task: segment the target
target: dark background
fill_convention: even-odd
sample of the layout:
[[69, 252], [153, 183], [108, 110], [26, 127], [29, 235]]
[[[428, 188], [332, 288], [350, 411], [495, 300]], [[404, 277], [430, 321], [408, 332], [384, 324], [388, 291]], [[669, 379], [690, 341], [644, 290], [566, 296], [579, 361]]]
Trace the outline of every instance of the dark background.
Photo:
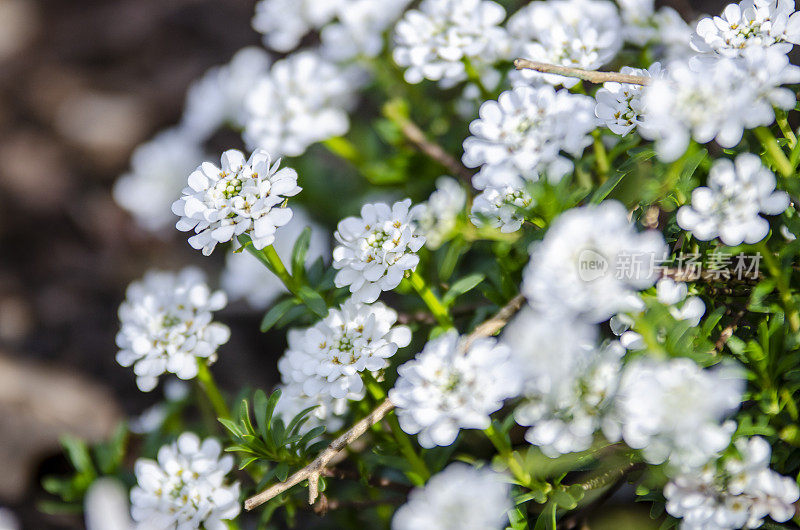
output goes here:
[[[214, 279], [221, 266], [221, 253], [201, 260], [176, 230], [160, 240], [144, 234], [112, 200], [110, 190], [115, 178], [126, 170], [132, 149], [160, 129], [178, 121], [187, 85], [211, 66], [226, 62], [238, 48], [259, 42], [259, 36], [249, 27], [255, 0], [0, 0], [0, 376], [12, 374], [17, 384], [0, 388], [0, 471], [0, 506], [10, 506], [23, 520], [24, 528], [80, 528], [80, 518], [43, 516], [35, 510], [35, 502], [47, 496], [38, 485], [42, 475], [65, 467], [57, 446], [57, 433], [64, 429], [93, 439], [105, 436], [116, 419], [138, 413], [162, 395], [157, 391], [148, 396], [138, 391], [132, 373], [115, 362], [116, 311], [127, 284], [152, 267], [175, 269], [189, 263], [209, 268]], [[234, 304], [218, 316], [233, 328], [233, 339], [224, 347], [215, 371], [222, 386], [233, 389], [250, 384], [269, 389], [275, 382], [275, 360], [283, 345], [257, 333], [258, 317]], [[685, 15], [692, 11], [717, 13], [724, 2], [688, 2], [677, 0], [671, 4]], [[46, 414], [55, 409], [49, 399], [77, 414]]]

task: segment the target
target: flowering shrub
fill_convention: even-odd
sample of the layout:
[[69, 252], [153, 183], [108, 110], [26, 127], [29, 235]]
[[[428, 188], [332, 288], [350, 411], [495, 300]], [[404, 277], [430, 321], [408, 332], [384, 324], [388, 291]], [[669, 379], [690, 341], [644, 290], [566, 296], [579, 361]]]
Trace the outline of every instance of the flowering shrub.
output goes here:
[[[647, 1], [545, 0], [522, 2], [479, 0], [260, 0], [253, 22], [269, 50], [289, 54], [274, 62], [267, 51], [249, 47], [192, 85], [181, 123], [138, 148], [113, 194], [141, 228], [166, 238], [168, 217], [206, 257], [216, 248], [229, 251], [218, 283], [192, 268], [176, 273], [151, 271], [130, 287], [119, 312], [118, 362], [132, 371], [141, 390], [149, 393], [164, 379], [197, 380], [198, 393], [165, 386], [167, 398], [132, 425], [148, 443], [130, 445], [136, 460], [131, 515], [140, 529], [271, 528], [271, 520], [303, 521], [310, 504], [336, 528], [455, 529], [573, 528], [600, 512], [616, 489], [652, 505], [653, 526], [704, 529], [795, 528], [800, 464], [800, 307], [797, 266], [800, 145], [795, 128], [800, 71], [786, 56], [800, 40], [800, 16], [788, 0], [744, 0], [689, 25], [674, 11]], [[235, 355], [222, 311], [229, 299], [264, 313], [260, 330], [286, 349], [276, 366], [282, 380], [276, 389], [217, 388], [209, 365]], [[78, 502], [97, 476], [121, 474], [126, 436], [97, 448], [67, 444], [78, 472], [68, 479], [48, 479], [46, 487], [68, 502]], [[207, 158], [210, 138], [225, 127], [242, 133], [242, 144]]]

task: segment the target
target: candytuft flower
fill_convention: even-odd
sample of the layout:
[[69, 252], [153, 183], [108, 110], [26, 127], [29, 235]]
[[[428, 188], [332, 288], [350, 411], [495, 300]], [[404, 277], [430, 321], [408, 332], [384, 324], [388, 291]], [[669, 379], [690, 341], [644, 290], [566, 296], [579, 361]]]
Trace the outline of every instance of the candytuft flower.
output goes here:
[[280, 362], [280, 368], [284, 380], [300, 384], [305, 395], [326, 394], [335, 399], [345, 398], [358, 400], [364, 397], [364, 386], [360, 375], [365, 372], [375, 375], [388, 366], [388, 359], [394, 355], [398, 349], [407, 346], [411, 340], [411, 331], [407, 326], [396, 326], [397, 312], [379, 302], [367, 305], [349, 298], [339, 309], [332, 308], [326, 317], [310, 328], [290, 330], [288, 334], [288, 348]]
[[335, 278], [336, 287], [348, 286], [355, 300], [368, 303], [375, 301], [382, 291], [392, 290], [402, 281], [405, 271], [413, 271], [420, 260], [416, 253], [425, 244], [425, 238], [418, 234], [413, 220], [419, 207], [410, 208], [411, 200], [407, 199], [396, 203], [391, 207], [384, 203], [365, 204], [361, 210], [361, 217], [349, 217], [339, 222], [337, 229], [334, 235], [339, 244], [333, 251], [333, 267], [339, 270]]
[[451, 330], [428, 342], [418, 355], [398, 368], [398, 379], [388, 396], [396, 406], [398, 419], [403, 430], [410, 434], [418, 434], [419, 443], [422, 447], [447, 446], [454, 442], [460, 429], [487, 429], [490, 424], [490, 414], [501, 408], [504, 400], [517, 394], [520, 389], [521, 381], [512, 361], [510, 348], [492, 338], [476, 339], [465, 352], [464, 345], [456, 330]]
[[198, 374], [198, 362], [215, 362], [218, 348], [230, 339], [230, 331], [227, 326], [212, 321], [212, 312], [222, 309], [226, 304], [225, 294], [220, 291], [212, 292], [206, 284], [204, 274], [195, 268], [188, 268], [178, 273], [152, 271], [146, 274], [142, 280], [133, 283], [128, 287], [125, 300], [119, 308], [120, 330], [115, 339], [120, 350], [115, 358], [123, 366], [133, 366], [139, 389], [146, 393], [156, 387], [159, 376], [166, 372], [173, 373], [182, 379], [192, 379]]
[[524, 221], [522, 210], [532, 206], [534, 201], [523, 184], [516, 185], [494, 186], [488, 186], [478, 195], [474, 199], [471, 211], [471, 220], [477, 227], [486, 224], [495, 228], [499, 228], [502, 233], [511, 233], [520, 229]]
[[293, 169], [287, 168], [278, 169], [280, 162], [272, 163], [270, 155], [262, 150], [255, 150], [248, 161], [241, 151], [229, 150], [222, 154], [220, 168], [209, 162], [204, 163], [190, 175], [182, 197], [173, 203], [172, 212], [181, 217], [175, 227], [184, 232], [193, 231], [197, 234], [189, 238], [190, 245], [205, 255], [210, 255], [218, 243], [230, 242], [234, 237], [243, 234], [249, 235], [255, 248], [262, 249], [274, 242], [276, 229], [288, 223], [292, 217], [292, 210], [281, 205], [290, 197], [298, 194], [302, 190], [297, 184], [297, 174]]
[[677, 218], [679, 226], [685, 230], [689, 230], [697, 239], [705, 241], [719, 237], [727, 246], [734, 246], [742, 243], [753, 244], [763, 239], [769, 231], [769, 223], [758, 214], [776, 215], [782, 213], [789, 206], [789, 197], [784, 191], [775, 191], [776, 179], [772, 172], [761, 164], [761, 160], [758, 156], [750, 153], [741, 153], [735, 160], [721, 159], [715, 161], [709, 173], [708, 186], [695, 188], [692, 193], [692, 204], [680, 207]]
[[467, 78], [466, 62], [474, 68], [493, 63], [496, 59], [505, 58], [509, 55], [508, 40], [505, 30], [499, 25], [505, 17], [505, 8], [490, 0], [423, 0], [418, 9], [409, 11], [397, 25], [393, 55], [395, 62], [406, 69], [405, 78], [408, 83], [418, 83], [425, 79], [439, 81], [445, 86], [452, 86]]
[[415, 213], [415, 218], [420, 234], [425, 237], [427, 247], [433, 249], [437, 248], [452, 235], [457, 223], [458, 218], [466, 204], [466, 193], [458, 181], [450, 177], [443, 176], [436, 180], [436, 189], [425, 203], [422, 203]]
[[[597, 102], [595, 109], [595, 115], [604, 122], [607, 127], [614, 133], [624, 137], [642, 123], [645, 112], [643, 108], [642, 86], [615, 82], [605, 82], [595, 95]], [[656, 62], [647, 69], [639, 69], [624, 67], [620, 70], [621, 73], [653, 78], [659, 78], [665, 75], [660, 63]]]
[[457, 462], [450, 465], [445, 469], [431, 478], [425, 486], [414, 490], [410, 493], [408, 502], [397, 511], [392, 521], [392, 530], [418, 530], [425, 529], [458, 530], [476, 529], [487, 530], [500, 530], [506, 527], [507, 519], [505, 513], [512, 508], [510, 497], [510, 486], [504, 476], [487, 468], [478, 469], [463, 463]]
[[260, 0], [255, 7], [255, 14], [252, 21], [252, 27], [264, 36], [263, 40], [268, 47], [281, 52], [289, 52], [298, 46], [302, 38], [312, 30], [318, 30], [335, 18], [337, 11], [349, 3], [345, 0]]
[[136, 461], [135, 472], [138, 484], [131, 491], [131, 514], [139, 530], [205, 529], [210, 530], [224, 530], [229, 527], [222, 521], [234, 519], [240, 513], [239, 496], [240, 488], [239, 483], [225, 483], [225, 477], [232, 469], [234, 461], [232, 454], [221, 456], [222, 446], [217, 440], [211, 438], [201, 441], [195, 434], [186, 432], [180, 435], [174, 443], [162, 446], [158, 453], [157, 461], [142, 458]]

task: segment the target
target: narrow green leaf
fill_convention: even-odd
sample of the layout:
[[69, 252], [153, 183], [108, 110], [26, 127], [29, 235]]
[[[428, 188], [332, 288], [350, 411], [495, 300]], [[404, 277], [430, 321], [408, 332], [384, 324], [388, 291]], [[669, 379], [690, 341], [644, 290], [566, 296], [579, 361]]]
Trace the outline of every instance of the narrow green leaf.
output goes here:
[[242, 438], [244, 434], [237, 423], [231, 420], [224, 418], [218, 418], [218, 421], [229, 431], [237, 438]]
[[327, 305], [321, 295], [305, 284], [299, 289], [298, 294], [306, 306], [319, 317], [324, 317], [327, 315], [328, 311]]
[[298, 300], [294, 298], [290, 298], [280, 302], [272, 307], [264, 316], [261, 322], [260, 329], [262, 333], [269, 331], [289, 310], [299, 304]]
[[292, 253], [291, 264], [291, 268], [292, 276], [299, 279], [305, 275], [305, 262], [310, 243], [311, 233], [311, 227], [307, 226], [302, 232], [295, 242]]
[[87, 444], [83, 440], [70, 436], [63, 436], [61, 439], [61, 444], [65, 449], [67, 457], [75, 469], [81, 473], [89, 475], [97, 475], [92, 461]]
[[470, 291], [480, 284], [485, 278], [484, 274], [476, 273], [462, 278], [455, 282], [443, 297], [442, 301], [445, 306], [451, 306], [456, 299], [458, 297]]

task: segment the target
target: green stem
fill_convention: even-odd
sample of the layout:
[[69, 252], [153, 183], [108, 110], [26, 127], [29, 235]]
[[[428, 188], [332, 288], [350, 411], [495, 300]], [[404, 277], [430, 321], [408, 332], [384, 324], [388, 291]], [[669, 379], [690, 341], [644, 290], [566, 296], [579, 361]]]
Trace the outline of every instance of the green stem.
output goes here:
[[208, 398], [216, 414], [219, 418], [230, 419], [231, 415], [230, 411], [219, 389], [205, 360], [206, 359], [198, 358], [198, 370], [197, 379], [202, 389]]
[[431, 311], [436, 319], [442, 327], [449, 328], [454, 327], [452, 320], [447, 309], [436, 296], [428, 286], [423, 278], [414, 270], [409, 278], [411, 284]]
[[403, 455], [411, 465], [416, 477], [408, 477], [419, 486], [424, 484], [430, 478], [431, 474], [422, 458], [417, 454], [409, 437], [402, 429], [399, 424], [396, 414], [391, 413], [385, 417], [400, 450]]
[[797, 138], [794, 132], [788, 122], [787, 113], [780, 109], [775, 109], [776, 121], [783, 134], [784, 137], [787, 141], [790, 149], [794, 149], [797, 144]]
[[767, 127], [759, 127], [753, 130], [755, 134], [770, 157], [778, 170], [784, 177], [790, 177], [795, 172], [792, 165], [781, 148], [772, 132]]
[[465, 57], [463, 61], [468, 80], [476, 85], [479, 89], [484, 100], [488, 100], [493, 99], [493, 95], [484, 85], [479, 73], [470, 60]]
[[277, 252], [272, 245], [270, 245], [260, 250], [256, 249], [247, 236], [239, 236], [239, 240], [246, 249], [270, 269], [281, 281], [292, 294], [298, 296], [299, 287], [296, 280], [289, 272], [286, 268]]
[[789, 324], [792, 331], [796, 333], [800, 331], [800, 314], [796, 305], [792, 297], [790, 285], [779, 264], [776, 258], [768, 248], [765, 242], [762, 241], [757, 247], [767, 268], [774, 280], [785, 312], [785, 317]]
[[610, 169], [610, 165], [607, 151], [602, 142], [602, 135], [598, 130], [593, 131], [594, 142], [593, 146], [598, 173], [601, 178], [601, 183], [607, 179]]

